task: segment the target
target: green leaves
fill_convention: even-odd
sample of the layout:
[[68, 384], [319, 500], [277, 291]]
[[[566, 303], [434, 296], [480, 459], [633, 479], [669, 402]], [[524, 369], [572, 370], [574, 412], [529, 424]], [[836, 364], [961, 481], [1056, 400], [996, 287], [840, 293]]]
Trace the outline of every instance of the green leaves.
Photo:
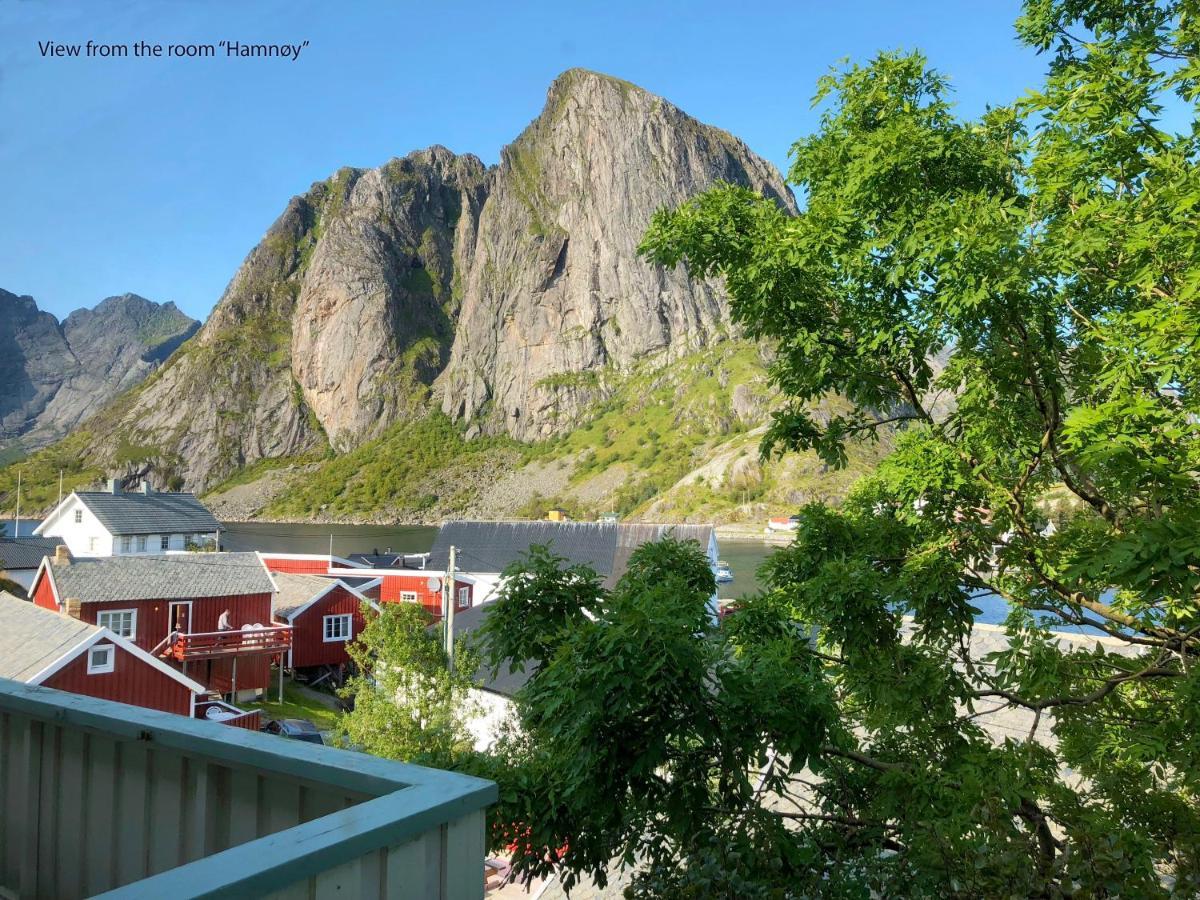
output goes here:
[[[776, 555], [766, 569], [772, 592], [749, 602], [729, 636], [734, 648], [773, 648], [755, 660], [781, 687], [755, 687], [778, 740], [788, 731], [773, 715], [784, 690], [827, 690], [820, 752], [799, 736], [794, 746], [822, 778], [807, 799], [824, 815], [866, 823], [838, 830], [808, 817], [795, 824], [794, 850], [849, 864], [859, 887], [896, 893], [884, 873], [903, 872], [905, 890], [917, 895], [1154, 895], [1198, 887], [1194, 730], [1179, 698], [1191, 695], [1200, 655], [1200, 278], [1199, 16], [1191, 3], [1170, 0], [1028, 0], [1016, 29], [1049, 59], [1046, 81], [1022, 98], [969, 123], [953, 116], [947, 81], [918, 54], [888, 54], [834, 71], [818, 84], [819, 130], [795, 143], [790, 178], [807, 202], [793, 219], [740, 188], [723, 186], [655, 219], [642, 247], [655, 261], [725, 278], [735, 319], [754, 337], [777, 347], [771, 377], [788, 401], [776, 416], [763, 448], [813, 448], [831, 465], [845, 464], [847, 443], [899, 428], [892, 455], [838, 509], [804, 508], [794, 547]], [[996, 592], [1011, 608], [1001, 648], [974, 653], [972, 590]], [[1109, 642], [1094, 649], [1067, 646], [1049, 629], [1085, 625]], [[1000, 738], [981, 729], [987, 703], [1024, 719]], [[815, 632], [820, 676], [784, 648]], [[856, 411], [825, 416], [816, 409], [833, 394], [850, 399]], [[1068, 770], [1086, 774], [1086, 783], [1059, 777]]]

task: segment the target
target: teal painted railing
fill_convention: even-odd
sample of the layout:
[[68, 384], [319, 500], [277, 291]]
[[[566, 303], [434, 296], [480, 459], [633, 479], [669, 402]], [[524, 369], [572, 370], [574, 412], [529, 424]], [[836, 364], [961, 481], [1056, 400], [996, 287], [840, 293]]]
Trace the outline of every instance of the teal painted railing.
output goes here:
[[0, 896], [73, 898], [105, 894], [120, 898], [249, 897], [477, 898], [483, 896], [484, 811], [497, 797], [496, 786], [488, 781], [0, 679]]

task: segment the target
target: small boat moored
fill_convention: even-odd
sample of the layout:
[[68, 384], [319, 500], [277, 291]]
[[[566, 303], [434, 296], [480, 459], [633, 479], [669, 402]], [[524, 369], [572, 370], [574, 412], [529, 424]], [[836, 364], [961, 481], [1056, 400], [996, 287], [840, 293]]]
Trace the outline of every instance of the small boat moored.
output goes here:
[[734, 580], [734, 576], [730, 567], [725, 561], [719, 561], [714, 573], [716, 582], [720, 584], [730, 583]]

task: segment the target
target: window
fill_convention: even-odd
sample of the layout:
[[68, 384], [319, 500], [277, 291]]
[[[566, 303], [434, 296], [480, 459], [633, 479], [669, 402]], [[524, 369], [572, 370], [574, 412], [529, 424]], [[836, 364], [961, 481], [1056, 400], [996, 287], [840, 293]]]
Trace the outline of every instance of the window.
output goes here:
[[470, 588], [465, 586], [458, 589], [458, 608], [468, 608], [470, 605]]
[[400, 591], [400, 598], [401, 602], [413, 603], [417, 603], [417, 593], [414, 591]]
[[169, 550], [170, 544], [170, 535], [163, 535], [160, 539], [160, 548], [163, 552]]
[[352, 622], [352, 615], [346, 614], [344, 615], [323, 616], [324, 636], [324, 642], [347, 641], [351, 638]]
[[111, 644], [98, 644], [89, 649], [88, 656], [87, 672], [89, 675], [110, 673], [114, 671], [115, 663], [115, 647]]
[[88, 540], [88, 551], [92, 553], [96, 552], [98, 540], [96, 536], [91, 536]]
[[74, 512], [74, 524], [82, 524], [82, 510], [77, 508]]
[[132, 549], [132, 538], [129, 536], [123, 536], [121, 540], [121, 553], [129, 553]]
[[137, 538], [137, 552], [142, 553], [146, 552], [147, 546], [147, 539], [145, 535], [139, 535]]
[[102, 627], [106, 627], [122, 638], [135, 639], [137, 610], [129, 609], [127, 610], [113, 610], [100, 612], [97, 617], [97, 624]]

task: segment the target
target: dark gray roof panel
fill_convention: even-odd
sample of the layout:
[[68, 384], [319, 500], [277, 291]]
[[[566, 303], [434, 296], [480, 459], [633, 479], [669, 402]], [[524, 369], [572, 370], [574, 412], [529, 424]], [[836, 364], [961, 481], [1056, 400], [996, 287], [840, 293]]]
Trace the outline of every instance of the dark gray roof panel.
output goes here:
[[159, 599], [180, 599], [274, 593], [274, 583], [256, 554], [248, 553], [198, 553], [116, 557], [76, 560], [68, 565], [53, 566], [52, 572], [61, 600], [77, 599], [83, 602], [125, 601]]
[[[531, 660], [525, 662], [525, 671], [517, 672], [512, 669], [509, 662], [505, 662], [494, 675], [486, 665], [481, 665], [473, 679], [481, 688], [509, 697], [514, 696], [528, 681], [536, 669], [536, 664]], [[474, 633], [483, 623], [494, 607], [494, 602], [488, 602], [454, 614], [454, 633], [456, 638]], [[430, 629], [441, 629], [441, 622], [430, 625]]]
[[483, 522], [453, 521], [442, 525], [435, 540], [429, 564], [430, 569], [444, 571], [447, 566], [450, 545], [459, 549], [457, 567], [462, 572], [499, 573], [535, 545], [548, 545], [556, 555], [567, 558], [568, 564], [588, 564], [603, 578], [605, 586], [611, 588], [624, 573], [633, 550], [645, 543], [660, 540], [669, 535], [679, 540], [696, 540], [706, 552], [713, 532], [713, 525], [571, 522], [534, 521], [530, 522]]
[[486, 522], [452, 521], [442, 525], [435, 540], [428, 567], [436, 571], [444, 571], [448, 565], [449, 547], [453, 545], [459, 549], [458, 568], [464, 572], [501, 572], [536, 545], [548, 545], [554, 554], [566, 558], [569, 564], [587, 564], [603, 576], [611, 573], [617, 545], [617, 525], [610, 523], [534, 521], [528, 522]]
[[80, 499], [111, 534], [118, 535], [158, 534], [210, 534], [219, 530], [221, 525], [208, 509], [191, 493], [159, 493], [122, 492], [114, 494], [107, 492], [75, 492]]
[[0, 538], [0, 570], [37, 569], [44, 557], [54, 555], [56, 547], [63, 543], [60, 538], [24, 537], [20, 538]]

